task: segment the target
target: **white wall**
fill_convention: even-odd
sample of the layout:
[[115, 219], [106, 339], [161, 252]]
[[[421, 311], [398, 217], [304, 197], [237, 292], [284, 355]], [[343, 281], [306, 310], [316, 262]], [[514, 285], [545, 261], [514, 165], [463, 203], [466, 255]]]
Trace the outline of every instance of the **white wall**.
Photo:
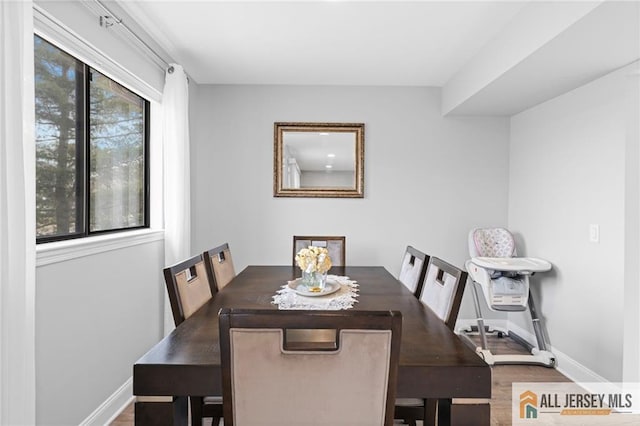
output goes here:
[[[114, 414], [131, 395], [132, 364], [162, 337], [163, 298], [165, 291], [161, 273], [164, 266], [164, 246], [161, 233], [128, 247], [110, 248], [105, 251], [78, 253], [83, 257], [58, 260], [55, 250], [43, 254], [43, 244], [40, 248], [36, 277], [36, 419], [38, 424], [55, 425], [72, 425], [86, 421], [101, 424]], [[150, 99], [159, 99], [165, 73], [129, 41], [123, 39], [122, 34], [99, 27], [97, 16], [84, 6], [96, 6], [94, 2], [60, 1], [36, 1], [44, 13], [35, 24], [64, 48]], [[158, 140], [151, 139], [151, 162], [161, 163]], [[158, 169], [152, 165], [152, 197], [158, 194]], [[158, 223], [158, 208], [152, 208], [152, 223]], [[85, 243], [69, 241], [61, 245], [68, 247]], [[118, 64], [104, 62], [106, 58], [113, 58]], [[65, 33], [64, 26], [80, 37]], [[152, 200], [152, 206], [162, 204]]]
[[[632, 266], [637, 277], [638, 258], [625, 261], [625, 238], [637, 239], [637, 209], [638, 191], [625, 191], [627, 175], [638, 175], [637, 147], [632, 159], [625, 160], [626, 150], [638, 146], [637, 134], [630, 139], [628, 130], [638, 126], [638, 117], [628, 113], [630, 107], [638, 102], [637, 80], [634, 87], [628, 69], [623, 69], [515, 116], [511, 120], [509, 198], [509, 227], [518, 235], [524, 255], [544, 257], [554, 264], [553, 273], [535, 276], [533, 282], [541, 300], [540, 313], [547, 323], [551, 345], [591, 371], [610, 381], [621, 381], [623, 377], [623, 335], [625, 327], [637, 328], [639, 324], [625, 324], [625, 295], [635, 291], [637, 311], [637, 281], [625, 283], [625, 270]], [[589, 242], [589, 224], [598, 224], [600, 228], [600, 243]], [[625, 210], [635, 205], [635, 217], [628, 217]], [[523, 327], [522, 319], [511, 313], [511, 319]], [[635, 229], [635, 234], [626, 236], [626, 229]]]
[[[267, 86], [202, 86], [191, 100], [193, 252], [199, 252], [226, 241], [230, 243], [237, 272], [250, 264], [291, 264], [292, 234], [347, 235], [347, 263], [353, 265], [383, 265], [394, 275], [398, 274], [403, 251], [408, 244], [462, 267], [467, 256], [467, 232], [473, 226], [506, 225], [508, 168], [508, 120], [504, 118], [442, 118], [440, 111], [440, 91], [436, 88]], [[365, 122], [365, 198], [360, 199], [273, 198], [273, 124], [280, 121]]]
[[161, 310], [164, 291], [161, 270], [164, 258], [164, 246], [162, 240], [37, 267], [36, 316], [36, 418], [38, 424], [55, 425], [79, 424], [91, 414], [131, 377], [134, 362], [161, 338]]
[[624, 70], [626, 82], [628, 89], [625, 93], [625, 98], [627, 102], [626, 114], [627, 132], [626, 142], [625, 187], [625, 261], [624, 322], [623, 381], [628, 382], [640, 382], [640, 60]]

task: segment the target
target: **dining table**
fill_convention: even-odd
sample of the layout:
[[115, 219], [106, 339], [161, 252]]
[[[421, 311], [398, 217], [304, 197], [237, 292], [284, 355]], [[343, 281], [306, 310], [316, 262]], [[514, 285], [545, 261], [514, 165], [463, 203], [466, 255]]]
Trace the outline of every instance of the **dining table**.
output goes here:
[[[439, 318], [383, 266], [345, 266], [332, 268], [328, 273], [347, 278], [357, 283], [357, 295], [351, 309], [362, 310], [392, 310], [402, 312], [402, 333], [397, 382], [397, 398], [436, 399], [440, 401], [438, 424], [465, 425], [490, 425], [491, 367]], [[290, 282], [300, 276], [300, 270], [292, 266], [251, 265], [242, 270], [233, 280], [197, 311], [156, 344], [133, 365], [133, 393], [135, 397], [135, 425], [186, 425], [188, 421], [188, 396], [222, 395], [221, 366], [219, 344], [218, 314], [221, 308], [280, 309], [274, 302], [274, 296]]]

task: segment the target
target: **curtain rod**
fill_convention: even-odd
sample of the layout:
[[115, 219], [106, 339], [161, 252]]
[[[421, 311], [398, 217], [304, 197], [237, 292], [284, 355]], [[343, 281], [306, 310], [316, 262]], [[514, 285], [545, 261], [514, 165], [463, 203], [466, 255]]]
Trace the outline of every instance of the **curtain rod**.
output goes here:
[[117, 16], [106, 6], [99, 0], [94, 0], [103, 10], [108, 15], [101, 15], [99, 18], [100, 26], [108, 28], [114, 25], [117, 25], [121, 27], [131, 36], [146, 49], [147, 52], [156, 59], [156, 63], [159, 63], [168, 73], [172, 73], [174, 69], [170, 64], [147, 43], [124, 23], [122, 19]]

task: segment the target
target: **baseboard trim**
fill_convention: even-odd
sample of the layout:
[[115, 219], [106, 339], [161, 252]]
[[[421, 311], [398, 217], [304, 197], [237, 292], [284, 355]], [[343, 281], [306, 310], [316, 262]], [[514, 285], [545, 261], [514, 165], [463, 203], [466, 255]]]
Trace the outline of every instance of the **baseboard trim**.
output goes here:
[[[556, 356], [556, 369], [561, 373], [573, 381], [583, 383], [609, 383], [609, 381], [578, 362], [563, 352], [551, 345], [549, 345], [549, 350]], [[511, 330], [531, 344], [537, 346], [535, 335], [515, 324], [510, 322], [509, 326]]]
[[[561, 373], [574, 382], [587, 383], [608, 383], [609, 381], [604, 378], [553, 346], [549, 345], [548, 350], [553, 353], [556, 359], [556, 369]], [[508, 330], [513, 332], [533, 346], [537, 347], [535, 335], [529, 331], [508, 320], [495, 319], [497, 320], [488, 319], [484, 320], [485, 326], [497, 329]], [[459, 333], [472, 326], [477, 326], [477, 320], [458, 320], [456, 329]]]
[[107, 425], [114, 421], [118, 416], [135, 398], [133, 395], [133, 379], [131, 376], [126, 382], [84, 420], [80, 424], [80, 426]]

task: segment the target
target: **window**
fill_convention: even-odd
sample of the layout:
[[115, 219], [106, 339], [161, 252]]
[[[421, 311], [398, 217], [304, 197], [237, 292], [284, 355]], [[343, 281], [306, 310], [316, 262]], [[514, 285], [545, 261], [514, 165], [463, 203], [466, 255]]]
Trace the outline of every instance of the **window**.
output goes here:
[[34, 40], [35, 56], [36, 186], [36, 234], [38, 242], [43, 242], [82, 237], [99, 233], [149, 227], [149, 163], [148, 158], [149, 102], [60, 49], [36, 35]]

